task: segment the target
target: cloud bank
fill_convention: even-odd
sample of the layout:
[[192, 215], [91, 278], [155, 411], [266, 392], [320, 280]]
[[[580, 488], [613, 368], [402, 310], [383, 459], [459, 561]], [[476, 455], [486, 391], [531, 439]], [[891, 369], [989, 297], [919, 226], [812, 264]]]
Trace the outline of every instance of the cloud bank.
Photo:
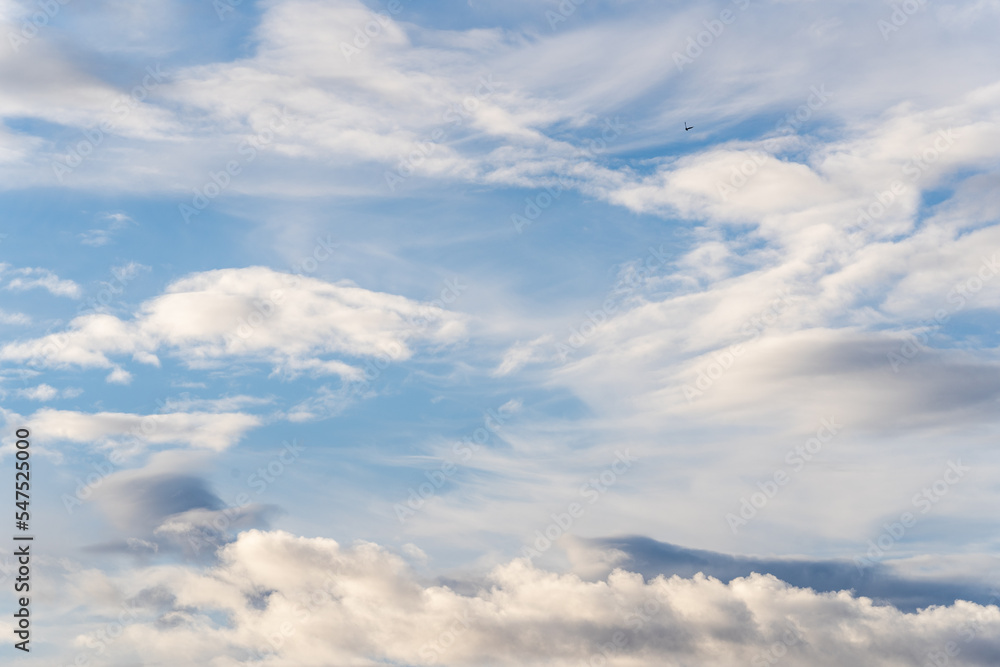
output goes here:
[[[791, 667], [832, 667], [853, 664], [876, 664], [897, 667], [921, 665], [947, 650], [953, 665], [984, 667], [1000, 659], [1000, 608], [964, 602], [908, 613], [842, 592], [821, 593], [789, 585], [770, 575], [754, 574], [725, 583], [705, 575], [646, 578], [619, 568], [597, 582], [540, 570], [519, 559], [496, 568], [468, 594], [418, 580], [403, 559], [374, 544], [361, 542], [345, 549], [330, 539], [295, 537], [287, 533], [250, 530], [220, 551], [217, 565], [204, 572], [173, 566], [147, 568], [106, 580], [108, 601], [123, 595], [136, 620], [126, 624], [114, 647], [117, 655], [219, 667], [252, 665], [297, 666], [404, 664], [409, 665], [605, 665], [621, 667], [647, 665], [787, 665]], [[73, 641], [86, 656], [89, 636], [85, 631]]]

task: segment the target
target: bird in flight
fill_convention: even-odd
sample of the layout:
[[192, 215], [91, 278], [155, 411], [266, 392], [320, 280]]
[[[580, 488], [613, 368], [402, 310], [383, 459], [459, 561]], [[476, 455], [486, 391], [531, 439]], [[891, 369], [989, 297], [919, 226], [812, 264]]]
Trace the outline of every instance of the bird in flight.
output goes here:
[[687, 131], [694, 128], [692, 127], [694, 126], [687, 126], [687, 124], [685, 121], [685, 131]]

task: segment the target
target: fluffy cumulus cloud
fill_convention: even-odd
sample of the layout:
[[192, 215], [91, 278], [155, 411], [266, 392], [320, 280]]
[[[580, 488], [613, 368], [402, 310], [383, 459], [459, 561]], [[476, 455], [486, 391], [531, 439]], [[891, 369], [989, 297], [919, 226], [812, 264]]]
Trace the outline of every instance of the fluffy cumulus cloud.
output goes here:
[[[461, 593], [448, 586], [420, 582], [402, 558], [366, 541], [345, 549], [331, 539], [295, 537], [287, 533], [250, 530], [220, 551], [218, 563], [206, 571], [177, 566], [140, 568], [125, 576], [105, 578], [102, 598], [122, 600], [128, 614], [112, 640], [116, 655], [220, 667], [260, 664], [298, 666], [402, 664], [413, 665], [610, 665], [625, 666], [710, 664], [722, 666], [782, 664], [797, 667], [867, 664], [908, 667], [945, 655], [956, 665], [984, 667], [1000, 660], [1000, 609], [963, 602], [906, 613], [845, 592], [821, 593], [788, 585], [771, 576], [754, 574], [725, 583], [703, 575], [647, 578], [619, 568], [597, 582], [538, 569], [520, 559], [495, 568], [481, 581], [467, 581]], [[84, 656], [97, 645], [95, 627], [83, 627], [74, 644]], [[87, 594], [78, 580], [67, 591], [66, 605]]]
[[41, 338], [5, 344], [0, 350], [0, 360], [52, 367], [111, 368], [108, 382], [128, 382], [129, 374], [112, 359], [130, 354], [139, 363], [159, 365], [158, 352], [167, 351], [183, 359], [192, 368], [216, 367], [222, 360], [239, 358], [273, 364], [274, 371], [294, 375], [304, 372], [339, 375], [350, 380], [361, 377], [361, 371], [339, 357], [386, 357], [394, 361], [410, 358], [413, 344], [440, 344], [454, 342], [464, 335], [463, 318], [440, 308], [393, 295], [374, 292], [347, 284], [335, 284], [312, 278], [285, 274], [261, 267], [226, 269], [196, 274], [170, 284], [166, 293], [143, 304], [133, 319], [127, 321], [103, 312], [76, 317], [65, 331]]

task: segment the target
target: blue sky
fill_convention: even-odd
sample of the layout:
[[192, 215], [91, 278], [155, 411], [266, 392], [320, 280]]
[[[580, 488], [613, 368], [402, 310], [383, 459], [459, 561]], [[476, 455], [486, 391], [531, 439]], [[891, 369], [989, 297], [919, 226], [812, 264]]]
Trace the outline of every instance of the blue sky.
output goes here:
[[[360, 3], [356, 0], [188, 3], [166, 0], [32, 3], [0, 0], [0, 392], [3, 461], [13, 463], [15, 428], [32, 430], [35, 654], [21, 662], [212, 665], [723, 664], [851, 665], [882, 655], [883, 665], [922, 665], [955, 641], [954, 665], [994, 665], [1000, 655], [996, 524], [998, 363], [1000, 86], [994, 68], [997, 1], [903, 3], [553, 1]], [[12, 548], [0, 546], [7, 584]]]

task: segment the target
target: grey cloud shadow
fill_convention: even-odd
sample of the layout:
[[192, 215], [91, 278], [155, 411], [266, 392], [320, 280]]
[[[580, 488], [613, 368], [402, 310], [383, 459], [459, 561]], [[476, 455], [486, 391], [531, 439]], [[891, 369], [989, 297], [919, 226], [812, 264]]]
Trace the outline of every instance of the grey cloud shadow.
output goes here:
[[101, 507], [124, 537], [85, 547], [86, 552], [126, 554], [148, 558], [157, 554], [168, 555], [183, 554], [187, 559], [212, 560], [218, 549], [232, 541], [232, 533], [251, 528], [268, 528], [271, 518], [284, 512], [276, 505], [251, 504], [239, 507], [228, 506], [213, 492], [205, 479], [195, 475], [176, 473], [157, 473], [113, 484], [101, 489], [98, 498]]
[[963, 581], [907, 579], [894, 573], [891, 567], [878, 563], [859, 569], [853, 561], [768, 558], [732, 555], [705, 550], [690, 549], [640, 536], [626, 536], [614, 538], [586, 539], [580, 541], [593, 548], [615, 549], [627, 554], [627, 558], [615, 564], [629, 571], [638, 572], [648, 579], [661, 575], [676, 575], [688, 578], [700, 572], [727, 583], [735, 578], [748, 576], [752, 573], [770, 574], [791, 585], [823, 592], [850, 590], [856, 595], [870, 598], [879, 603], [891, 605], [907, 613], [932, 605], [950, 605], [959, 599], [981, 604], [993, 604], [985, 584], [978, 586]]

